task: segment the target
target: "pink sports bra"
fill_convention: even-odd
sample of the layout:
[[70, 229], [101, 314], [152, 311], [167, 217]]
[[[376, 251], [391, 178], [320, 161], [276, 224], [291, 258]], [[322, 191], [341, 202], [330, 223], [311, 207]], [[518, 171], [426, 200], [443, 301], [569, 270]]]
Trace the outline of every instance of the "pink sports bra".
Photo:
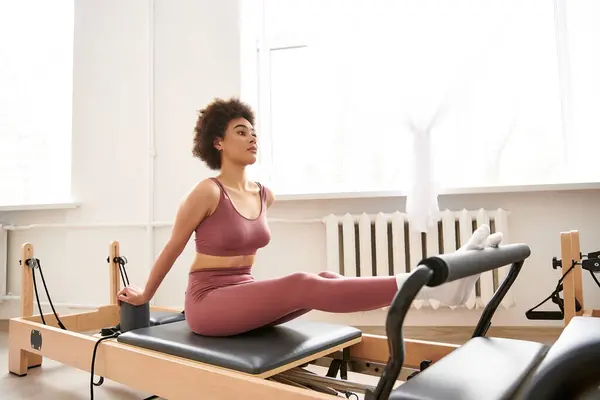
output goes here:
[[195, 230], [195, 236], [196, 252], [214, 256], [232, 256], [255, 255], [258, 249], [266, 246], [270, 241], [270, 231], [266, 217], [266, 193], [264, 187], [259, 183], [261, 203], [261, 210], [259, 216], [255, 219], [249, 219], [241, 215], [234, 206], [221, 183], [215, 178], [210, 178], [220, 187], [220, 199], [215, 211], [201, 222]]

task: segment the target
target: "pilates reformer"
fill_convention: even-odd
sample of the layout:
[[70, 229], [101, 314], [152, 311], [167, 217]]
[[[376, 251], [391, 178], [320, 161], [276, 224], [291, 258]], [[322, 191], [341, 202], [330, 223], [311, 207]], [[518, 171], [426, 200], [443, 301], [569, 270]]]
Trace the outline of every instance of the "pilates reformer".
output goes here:
[[[56, 313], [33, 315], [34, 271], [41, 266], [28, 242], [22, 248], [21, 317], [11, 319], [9, 326], [9, 372], [24, 377], [29, 368], [41, 366], [43, 356], [101, 377], [91, 388], [108, 379], [165, 399], [280, 399], [285, 400], [350, 398], [358, 392], [367, 400], [501, 400], [556, 400], [574, 399], [600, 384], [600, 318], [574, 317], [553, 346], [530, 341], [486, 337], [494, 312], [516, 278], [531, 250], [525, 244], [509, 244], [498, 247], [432, 256], [421, 261], [394, 298], [386, 317], [386, 336], [368, 335], [353, 327], [326, 323], [298, 320], [228, 338], [201, 337], [190, 331], [180, 310], [148, 306], [148, 317], [144, 327], [123, 327], [123, 309], [117, 305], [116, 296], [119, 289], [119, 272], [123, 273], [123, 259], [120, 255], [118, 241], [110, 244], [110, 304], [93, 311], [59, 317]], [[471, 339], [461, 346], [403, 338], [402, 324], [414, 298], [423, 285], [434, 286], [511, 264], [510, 271], [484, 310]], [[349, 371], [379, 376], [375, 387], [347, 380]], [[329, 363], [329, 370], [323, 377], [305, 369], [309, 364], [324, 365]], [[111, 327], [121, 331], [111, 335]]]

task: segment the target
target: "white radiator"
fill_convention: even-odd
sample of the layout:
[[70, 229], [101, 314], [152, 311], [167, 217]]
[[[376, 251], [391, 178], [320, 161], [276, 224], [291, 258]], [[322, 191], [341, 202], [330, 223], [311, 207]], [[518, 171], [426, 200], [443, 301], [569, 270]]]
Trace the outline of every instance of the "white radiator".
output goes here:
[[[374, 215], [362, 214], [328, 215], [324, 220], [326, 227], [327, 269], [349, 277], [362, 276], [386, 276], [413, 270], [421, 259], [426, 257], [455, 251], [468, 239], [476, 228], [483, 224], [489, 224], [492, 232], [503, 232], [503, 243], [508, 243], [508, 212], [502, 209], [494, 210], [481, 210], [441, 211], [437, 226], [425, 233], [417, 232], [410, 227], [405, 213], [398, 212], [390, 213], [379, 213]], [[507, 273], [509, 266], [504, 267], [482, 274], [465, 307], [472, 309], [484, 307], [489, 301]], [[436, 309], [440, 307], [440, 303], [436, 301], [423, 302], [419, 300], [412, 303], [414, 308], [420, 308], [424, 305]], [[514, 296], [510, 290], [503, 300], [502, 305], [507, 308], [515, 304]]]

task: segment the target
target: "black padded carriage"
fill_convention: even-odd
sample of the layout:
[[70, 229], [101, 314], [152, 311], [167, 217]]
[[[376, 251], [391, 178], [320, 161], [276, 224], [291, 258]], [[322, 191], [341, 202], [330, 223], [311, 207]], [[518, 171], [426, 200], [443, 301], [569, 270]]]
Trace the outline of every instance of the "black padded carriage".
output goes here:
[[474, 338], [393, 391], [390, 396], [390, 400], [447, 400], [506, 399], [551, 400], [582, 399], [584, 395], [594, 394], [595, 399], [599, 398], [597, 389], [600, 373], [600, 318], [590, 317], [574, 317], [551, 347], [540, 343], [510, 339], [490, 338], [480, 337]]
[[598, 388], [600, 380], [600, 324], [600, 318], [576, 316], [570, 321], [534, 373], [529, 384], [524, 392], [524, 398], [531, 399], [548, 399], [552, 400], [559, 399], [600, 399], [600, 392]]
[[397, 388], [390, 394], [390, 400], [491, 400], [510, 399], [540, 363], [548, 350], [548, 346], [540, 343], [527, 341], [499, 338], [477, 337], [472, 339]]
[[186, 321], [181, 321], [132, 330], [118, 336], [117, 341], [167, 354], [251, 374], [260, 375], [286, 365], [292, 365], [329, 349], [346, 344], [350, 345], [361, 338], [362, 332], [355, 328], [336, 324], [299, 320], [294, 320], [275, 327], [262, 328], [241, 335], [226, 337], [209, 337], [197, 335], [190, 330]]

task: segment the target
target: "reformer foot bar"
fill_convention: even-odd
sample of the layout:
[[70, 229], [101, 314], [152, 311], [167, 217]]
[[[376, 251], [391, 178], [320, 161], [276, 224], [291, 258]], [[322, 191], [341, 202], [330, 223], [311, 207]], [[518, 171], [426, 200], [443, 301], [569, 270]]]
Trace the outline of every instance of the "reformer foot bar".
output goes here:
[[[22, 249], [21, 317], [11, 319], [9, 326], [9, 371], [24, 377], [29, 367], [42, 365], [43, 356], [96, 375], [166, 399], [280, 399], [284, 400], [349, 398], [360, 392], [368, 400], [406, 399], [421, 400], [567, 399], [600, 383], [600, 319], [575, 317], [552, 348], [544, 344], [528, 341], [485, 337], [494, 312], [514, 281], [530, 252], [529, 246], [518, 244], [440, 255], [422, 260], [395, 297], [386, 318], [386, 336], [364, 334], [356, 328], [335, 324], [298, 320], [232, 337], [222, 338], [202, 337], [189, 331], [181, 311], [150, 307], [154, 324], [104, 338], [101, 344], [95, 334], [104, 328], [119, 326], [120, 308], [116, 303], [119, 281], [120, 256], [118, 242], [110, 244], [109, 262], [111, 266], [110, 303], [93, 311], [59, 317], [55, 314], [33, 315], [33, 272], [36, 266], [32, 245], [26, 242]], [[424, 285], [434, 286], [511, 264], [511, 269], [485, 309], [471, 339], [462, 346], [407, 339], [403, 338], [402, 326], [413, 299]], [[375, 387], [347, 380], [349, 371], [379, 376]], [[305, 368], [310, 364], [330, 366], [327, 374], [320, 376]], [[574, 371], [565, 374], [565, 366]], [[582, 384], [580, 376], [587, 378]]]

